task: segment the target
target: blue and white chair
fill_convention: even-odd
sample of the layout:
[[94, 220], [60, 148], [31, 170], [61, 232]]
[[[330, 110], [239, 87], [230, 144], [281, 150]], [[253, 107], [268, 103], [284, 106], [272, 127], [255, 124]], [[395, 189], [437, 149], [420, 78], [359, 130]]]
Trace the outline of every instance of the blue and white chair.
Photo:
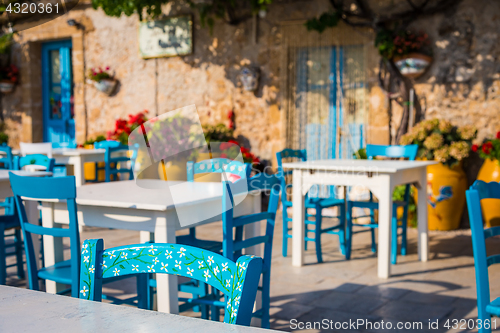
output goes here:
[[[121, 174], [128, 174], [128, 178], [129, 180], [133, 179], [134, 163], [137, 156], [137, 148], [134, 147], [132, 157], [123, 156], [124, 152], [129, 151], [129, 146], [121, 144], [119, 141], [108, 140], [106, 141], [96, 142], [94, 145], [95, 149], [105, 149], [104, 167], [99, 167], [97, 163], [96, 164], [95, 181], [97, 181], [99, 170], [105, 170], [105, 182], [110, 182], [112, 179], [117, 181], [117, 176]], [[120, 151], [123, 154], [116, 156]]]
[[[0, 206], [4, 209], [3, 215], [0, 215], [0, 285], [6, 284], [7, 268], [6, 260], [8, 256], [16, 256], [16, 260], [17, 274], [20, 279], [24, 278], [23, 257], [23, 241], [21, 235], [20, 223], [13, 197], [8, 197], [4, 202], [0, 202]], [[13, 157], [11, 148], [5, 144], [0, 146], [0, 150], [3, 154], [0, 157], [1, 169], [13, 169]], [[6, 235], [5, 230], [11, 230], [15, 231], [11, 234]], [[6, 239], [9, 239], [13, 237], [13, 241], [9, 244], [6, 243]], [[12, 248], [14, 248], [14, 252], [6, 252]]]
[[488, 266], [500, 263], [500, 254], [487, 256], [485, 239], [500, 235], [500, 226], [484, 229], [483, 224], [483, 217], [481, 205], [481, 200], [486, 199], [500, 199], [500, 184], [495, 182], [487, 183], [480, 181], [475, 181], [473, 185], [466, 191], [466, 195], [472, 238], [476, 283], [478, 318], [482, 323], [479, 333], [487, 333], [491, 332], [492, 322], [492, 316], [500, 317], [500, 297], [491, 301]]
[[[319, 263], [323, 262], [322, 253], [321, 235], [325, 233], [330, 234], [337, 235], [339, 239], [341, 253], [347, 256], [347, 252], [345, 242], [346, 238], [345, 231], [345, 203], [344, 199], [338, 199], [333, 197], [329, 198], [311, 197], [307, 195], [305, 201], [306, 216], [305, 223], [305, 246], [307, 250], [307, 242], [314, 242], [316, 247], [316, 256]], [[282, 253], [285, 258], [287, 255], [288, 239], [292, 237], [290, 224], [293, 220], [288, 214], [287, 208], [292, 207], [292, 202], [289, 198], [289, 194], [293, 184], [287, 184], [286, 178], [293, 172], [283, 170], [283, 160], [292, 160], [307, 161], [307, 155], [306, 150], [300, 150], [284, 149], [283, 151], [276, 153], [278, 169], [278, 175], [281, 181], [282, 192], [281, 198], [283, 209], [283, 244]], [[335, 217], [339, 222], [333, 226], [327, 228], [323, 228], [322, 223], [323, 216], [322, 211], [326, 208], [332, 208], [337, 207], [339, 211], [339, 215]], [[313, 237], [309, 237], [312, 232]], [[310, 211], [314, 208], [314, 212]]]
[[[350, 258], [352, 246], [353, 232], [353, 226], [364, 228], [369, 228], [371, 233], [372, 247], [371, 245], [372, 252], [376, 252], [375, 229], [379, 227], [375, 219], [375, 210], [378, 210], [378, 202], [374, 201], [373, 195], [370, 191], [370, 197], [368, 201], [357, 201], [349, 200], [347, 216], [348, 224], [348, 257]], [[409, 183], [406, 187], [403, 201], [393, 201], [393, 208], [391, 226], [392, 230], [391, 249], [391, 263], [396, 264], [397, 260], [398, 240], [398, 236], [402, 236], [401, 254], [406, 256], [407, 248], [407, 223], [410, 189]], [[418, 145], [395, 146], [385, 145], [369, 145], [366, 146], [366, 154], [370, 160], [377, 157], [392, 158], [398, 158], [396, 159], [406, 158], [410, 160], [415, 160], [417, 153]], [[361, 208], [370, 210], [368, 215], [353, 217], [353, 208]], [[356, 223], [353, 220], [365, 217], [370, 218], [370, 223], [366, 224]], [[403, 213], [401, 219], [398, 219], [397, 214], [398, 207], [403, 207]], [[401, 234], [397, 234], [399, 229], [402, 230]]]
[[[158, 274], [171, 274], [195, 279], [208, 284], [220, 291], [226, 296], [227, 302], [224, 306], [226, 310], [224, 323], [249, 326], [258, 284], [262, 268], [262, 259], [257, 257], [243, 256], [234, 262], [216, 253], [190, 246], [175, 244], [140, 244], [117, 247], [104, 250], [102, 238], [97, 240], [86, 240], [83, 245], [83, 249], [89, 251], [89, 260], [81, 262], [80, 288], [79, 295], [81, 299], [101, 301], [102, 297], [102, 285], [103, 279], [119, 275], [124, 276], [132, 274], [147, 275], [154, 271]], [[114, 256], [127, 259], [116, 260], [104, 267], [103, 262]], [[179, 259], [179, 252], [183, 259], [184, 264], [180, 265], [175, 262]], [[151, 255], [150, 249], [154, 250], [155, 255]]]

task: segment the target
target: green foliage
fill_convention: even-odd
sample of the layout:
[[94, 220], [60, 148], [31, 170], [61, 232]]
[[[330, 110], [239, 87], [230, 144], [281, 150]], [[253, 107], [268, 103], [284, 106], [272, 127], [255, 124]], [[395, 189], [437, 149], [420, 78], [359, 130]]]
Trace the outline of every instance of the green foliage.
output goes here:
[[9, 136], [4, 132], [0, 132], [0, 145], [5, 144], [7, 144], [9, 139]]
[[336, 26], [341, 18], [341, 13], [337, 11], [328, 13], [324, 13], [318, 18], [314, 18], [307, 21], [305, 25], [308, 31], [313, 31], [311, 30], [317, 31], [321, 33], [327, 28], [331, 28]]
[[394, 30], [382, 29], [377, 32], [375, 40], [375, 45], [378, 49], [380, 55], [386, 59], [391, 59], [395, 56], [403, 56], [413, 52], [419, 52], [431, 55], [432, 51], [428, 46], [430, 44], [427, 33], [416, 33], [406, 30]]
[[366, 152], [366, 148], [359, 148], [354, 154], [353, 152], [353, 157], [356, 159], [368, 159]]
[[0, 54], [8, 54], [10, 51], [10, 47], [12, 43], [13, 34], [11, 33], [7, 33], [1, 36], [0, 37]]
[[227, 142], [233, 139], [234, 139], [234, 137], [233, 130], [220, 123], [214, 126], [212, 125], [203, 125], [203, 130], [207, 143], [214, 142]]
[[91, 138], [85, 141], [84, 144], [85, 145], [92, 145], [97, 142], [105, 141], [106, 139], [106, 137], [102, 135], [100, 135], [95, 138]]
[[130, 16], [136, 13], [138, 14], [140, 20], [156, 18], [162, 14], [162, 10], [161, 6], [174, 0], [92, 0], [92, 7], [95, 9], [102, 8], [106, 15], [114, 17], [119, 17], [123, 14], [127, 16]]
[[375, 38], [375, 45], [377, 48], [381, 56], [386, 59], [392, 59], [394, 52], [395, 49], [394, 44], [393, 32], [389, 30], [385, 29], [380, 29], [382, 30], [379, 30]]

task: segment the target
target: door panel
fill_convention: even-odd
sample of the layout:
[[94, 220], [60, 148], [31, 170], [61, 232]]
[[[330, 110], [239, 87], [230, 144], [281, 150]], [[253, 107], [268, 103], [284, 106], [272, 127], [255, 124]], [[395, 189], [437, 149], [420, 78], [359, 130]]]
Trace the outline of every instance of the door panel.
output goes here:
[[64, 41], [62, 42], [56, 42], [46, 43], [42, 45], [42, 65], [43, 101], [44, 123], [44, 141], [48, 142], [61, 143], [65, 142], [70, 143], [75, 143], [75, 128], [73, 106], [73, 86], [72, 75], [71, 52], [71, 41]]

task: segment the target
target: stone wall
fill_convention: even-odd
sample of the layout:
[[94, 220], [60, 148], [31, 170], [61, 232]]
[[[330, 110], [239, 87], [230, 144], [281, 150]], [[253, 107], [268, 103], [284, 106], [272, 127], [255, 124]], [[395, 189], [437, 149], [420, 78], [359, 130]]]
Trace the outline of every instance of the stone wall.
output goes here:
[[[257, 41], [254, 37], [252, 19], [235, 26], [217, 22], [211, 36], [208, 29], [201, 27], [198, 16], [194, 15], [194, 53], [188, 56], [144, 60], [139, 57], [137, 36], [138, 16], [111, 18], [83, 3], [67, 15], [45, 24], [19, 33], [13, 52], [13, 60], [21, 69], [21, 84], [14, 93], [3, 98], [3, 106], [12, 146], [17, 146], [20, 141], [43, 141], [42, 129], [40, 53], [41, 42], [69, 38], [73, 41], [73, 67], [75, 86], [75, 106], [78, 143], [113, 129], [115, 119], [147, 109], [151, 115], [160, 114], [190, 104], [196, 104], [203, 123], [227, 122], [227, 112], [232, 109], [235, 113], [236, 134], [261, 158], [273, 161], [274, 152], [284, 147], [284, 113], [280, 105], [280, 57], [282, 38], [281, 22], [307, 19], [329, 10], [329, 3], [325, 0], [312, 1], [278, 1], [272, 5], [265, 18], [259, 19]], [[416, 21], [413, 28], [427, 32], [434, 43], [434, 61], [428, 72], [416, 82], [417, 93], [426, 109], [426, 118], [436, 117], [452, 120], [455, 124], [475, 123], [480, 129], [479, 138], [492, 135], [500, 129], [500, 66], [498, 61], [500, 47], [497, 41], [500, 30], [500, 6], [493, 0], [464, 0], [455, 11]], [[370, 110], [368, 132], [369, 141], [375, 143], [389, 143], [387, 100], [380, 88], [373, 86], [370, 91]], [[106, 96], [84, 82], [84, 68], [111, 66], [119, 82], [117, 90], [112, 96]], [[257, 93], [245, 92], [240, 85], [237, 77], [243, 65], [257, 66], [261, 72], [261, 81]], [[164, 13], [168, 15], [192, 13], [187, 6], [165, 6]], [[71, 17], [85, 26], [85, 32], [66, 25]], [[397, 114], [393, 118], [393, 129], [397, 128], [399, 120]]]

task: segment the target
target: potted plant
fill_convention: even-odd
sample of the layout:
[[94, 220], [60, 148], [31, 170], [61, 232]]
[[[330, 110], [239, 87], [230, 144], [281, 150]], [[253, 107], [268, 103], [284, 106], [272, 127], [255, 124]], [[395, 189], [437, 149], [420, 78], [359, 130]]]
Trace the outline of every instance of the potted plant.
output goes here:
[[402, 74], [408, 77], [416, 78], [422, 75], [429, 66], [432, 61], [430, 43], [428, 35], [424, 33], [416, 33], [409, 31], [400, 31], [398, 32], [383, 30], [377, 35], [376, 42], [380, 54], [387, 59], [391, 59]]
[[13, 64], [10, 64], [10, 65], [0, 68], [0, 92], [4, 93], [5, 94], [13, 92], [14, 88], [18, 81], [19, 73], [18, 67]]
[[[84, 176], [87, 181], [95, 180], [95, 171], [96, 163], [92, 162], [89, 162], [84, 164]], [[104, 141], [107, 139], [102, 135], [100, 135], [95, 138], [90, 138], [85, 141], [82, 145], [84, 149], [94, 149], [94, 144], [97, 142]], [[98, 181], [105, 181], [105, 174], [104, 170], [99, 170], [97, 178]], [[104, 167], [106, 163], [102, 162], [97, 162], [98, 167]]]
[[112, 94], [116, 86], [117, 82], [114, 78], [110, 71], [110, 67], [108, 66], [103, 70], [101, 67], [97, 68], [93, 68], [89, 70], [88, 77], [89, 81], [93, 84], [96, 89], [108, 95]]
[[467, 126], [459, 127], [453, 126], [449, 121], [433, 119], [420, 122], [401, 138], [401, 145], [414, 144], [419, 146], [417, 158], [427, 160], [437, 160], [439, 164], [427, 166], [428, 216], [429, 230], [453, 230], [458, 228], [465, 203], [465, 192], [467, 188], [467, 180], [462, 165], [462, 161], [469, 156], [472, 145], [472, 140], [476, 138], [477, 130], [474, 126]]
[[[481, 158], [485, 160], [479, 171], [477, 179], [487, 182], [500, 182], [500, 130], [494, 139], [487, 139], [480, 145], [473, 145], [472, 150], [478, 153]], [[500, 225], [500, 208], [496, 199], [482, 199], [481, 203], [484, 221], [487, 227], [498, 226]]]

